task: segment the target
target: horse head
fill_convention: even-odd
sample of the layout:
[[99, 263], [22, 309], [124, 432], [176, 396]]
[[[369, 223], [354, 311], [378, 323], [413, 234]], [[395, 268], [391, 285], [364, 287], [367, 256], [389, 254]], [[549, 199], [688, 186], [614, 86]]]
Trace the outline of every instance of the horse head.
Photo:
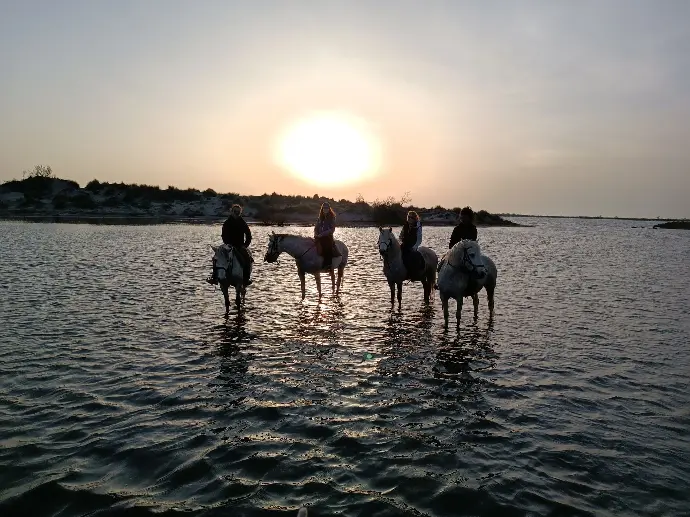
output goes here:
[[267, 250], [264, 259], [265, 262], [273, 263], [277, 261], [279, 256], [282, 252], [281, 246], [280, 246], [283, 236], [275, 234], [273, 231], [269, 238]]
[[232, 266], [232, 259], [233, 251], [231, 246], [225, 244], [218, 246], [211, 246], [214, 252], [214, 255], [212, 259], [213, 264], [213, 268], [216, 272], [216, 276], [220, 282], [226, 281], [229, 277]]
[[380, 233], [378, 242], [378, 246], [381, 256], [385, 256], [393, 246], [394, 240], [395, 242], [395, 237], [391, 227], [385, 228], [379, 227]]
[[487, 275], [486, 268], [483, 260], [480, 248], [477, 242], [473, 240], [462, 240], [453, 247], [453, 252], [454, 258], [459, 256], [459, 260], [452, 260], [456, 263], [451, 265], [458, 267], [473, 275], [480, 279]]

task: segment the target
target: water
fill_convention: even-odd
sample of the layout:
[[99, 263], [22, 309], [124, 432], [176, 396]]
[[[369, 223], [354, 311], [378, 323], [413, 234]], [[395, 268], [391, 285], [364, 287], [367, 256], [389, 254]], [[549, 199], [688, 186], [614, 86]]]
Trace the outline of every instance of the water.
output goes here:
[[[690, 515], [689, 269], [690, 233], [632, 228], [634, 221], [533, 220], [535, 227], [480, 229], [480, 242], [499, 267], [495, 319], [489, 323], [484, 292], [476, 323], [466, 302], [460, 331], [444, 333], [438, 293], [430, 309], [423, 308], [421, 285], [405, 285], [402, 311], [392, 310], [376, 247], [377, 229], [338, 229], [338, 236], [350, 246], [351, 258], [340, 300], [327, 294], [319, 305], [311, 278], [306, 301], [301, 303], [294, 261], [285, 255], [278, 264], [258, 263], [244, 313], [223, 317], [222, 295], [203, 282], [219, 226], [118, 226], [0, 223], [0, 463], [0, 515], [43, 516], [295, 516], [300, 505], [310, 505], [317, 516], [598, 515]], [[450, 228], [426, 228], [424, 242], [440, 252], [445, 246]], [[270, 228], [253, 228], [255, 256], [262, 258]], [[307, 235], [309, 228], [288, 229]]]

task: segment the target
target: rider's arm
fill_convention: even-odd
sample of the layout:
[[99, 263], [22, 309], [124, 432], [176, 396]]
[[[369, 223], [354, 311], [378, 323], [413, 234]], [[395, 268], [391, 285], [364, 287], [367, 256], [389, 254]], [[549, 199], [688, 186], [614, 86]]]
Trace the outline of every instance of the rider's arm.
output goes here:
[[335, 227], [335, 222], [333, 221], [326, 221], [324, 225], [323, 226], [324, 228], [322, 232], [317, 235], [317, 237], [322, 237], [326, 236], [331, 235], [334, 233]]
[[456, 226], [453, 231], [449, 242], [449, 249], [451, 249], [459, 240], [457, 236], [458, 232], [458, 227]]
[[244, 246], [248, 248], [252, 240], [252, 236], [251, 231], [247, 223], [243, 219], [244, 227], [244, 233], [245, 237]]
[[222, 240], [225, 244], [229, 244], [231, 236], [230, 235], [229, 221], [227, 220], [226, 220], [223, 225], [222, 230], [222, 235], [221, 233]]
[[416, 251], [419, 246], [421, 245], [422, 241], [422, 228], [421, 224], [419, 224], [416, 231], [416, 239], [415, 244], [414, 244], [412, 249]]

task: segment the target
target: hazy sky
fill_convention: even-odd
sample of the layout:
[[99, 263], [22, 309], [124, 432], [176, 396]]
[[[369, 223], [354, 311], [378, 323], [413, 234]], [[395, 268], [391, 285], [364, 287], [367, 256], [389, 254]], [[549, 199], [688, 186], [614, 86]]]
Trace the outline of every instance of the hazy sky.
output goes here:
[[[471, 206], [490, 211], [553, 214], [690, 217], [690, 0], [494, 1], [326, 1], [197, 1], [0, 0], [0, 181], [8, 180], [39, 163], [51, 165], [57, 175], [84, 183], [92, 179], [204, 188], [253, 194], [268, 192], [318, 194], [354, 199], [359, 192], [368, 200], [410, 192], [415, 205]], [[276, 140], [286, 126], [315, 110], [338, 110], [364, 120], [381, 145], [380, 174], [361, 183], [335, 187], [318, 186], [301, 181], [277, 166], [273, 154]]]

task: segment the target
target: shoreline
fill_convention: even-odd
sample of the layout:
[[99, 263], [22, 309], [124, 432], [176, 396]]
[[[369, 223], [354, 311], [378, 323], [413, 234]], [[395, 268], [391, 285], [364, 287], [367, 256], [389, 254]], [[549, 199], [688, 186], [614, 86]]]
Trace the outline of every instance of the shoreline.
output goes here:
[[[126, 225], [188, 224], [207, 225], [221, 225], [227, 217], [213, 216], [192, 216], [188, 217], [169, 215], [154, 216], [136, 215], [60, 214], [0, 214], [0, 221], [15, 221], [39, 223]], [[245, 221], [251, 226], [288, 227], [292, 226], [309, 227], [313, 225], [314, 221], [310, 219], [297, 219], [274, 224], [270, 224], [246, 216]], [[387, 224], [381, 225], [371, 220], [345, 220], [338, 223], [338, 227], [346, 228], [351, 227], [393, 227], [402, 226], [399, 224]], [[496, 227], [509, 227], [513, 228], [528, 227], [533, 225], [520, 224], [508, 221], [506, 223], [486, 224], [479, 223], [475, 225], [479, 228]], [[454, 227], [458, 222], [430, 220], [422, 223], [424, 226], [445, 227]]]

